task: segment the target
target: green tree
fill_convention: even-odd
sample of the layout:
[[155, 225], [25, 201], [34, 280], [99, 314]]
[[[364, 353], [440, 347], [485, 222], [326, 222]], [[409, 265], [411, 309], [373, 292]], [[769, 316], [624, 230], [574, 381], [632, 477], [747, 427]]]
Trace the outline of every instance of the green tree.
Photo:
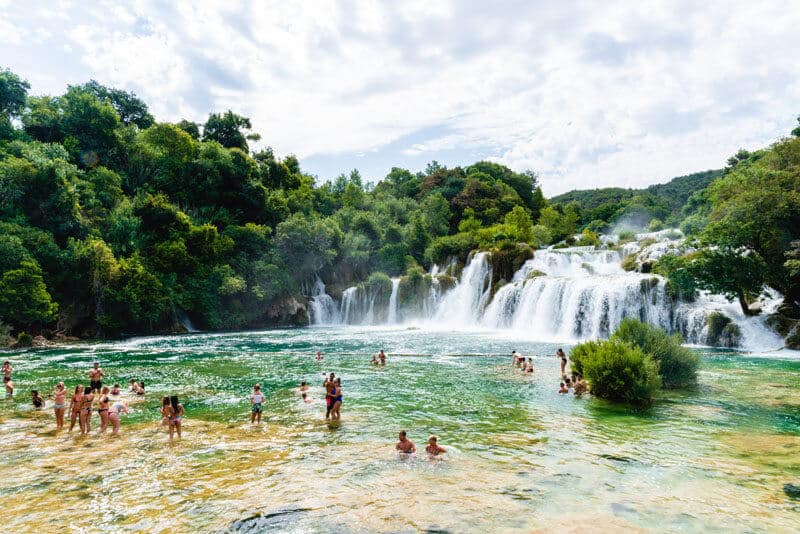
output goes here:
[[257, 140], [261, 137], [254, 133], [246, 133], [253, 128], [250, 119], [236, 114], [229, 110], [222, 114], [216, 113], [211, 113], [203, 128], [203, 140], [208, 141], [215, 141], [227, 148], [238, 148], [246, 152], [248, 148], [247, 140]]
[[511, 211], [506, 214], [505, 219], [505, 224], [509, 227], [512, 238], [520, 242], [530, 242], [533, 238], [533, 224], [527, 212], [520, 206], [515, 206]]
[[126, 125], [133, 124], [141, 129], [145, 129], [151, 126], [154, 122], [153, 116], [149, 113], [148, 106], [132, 92], [107, 87], [94, 80], [89, 80], [91, 81], [77, 88], [93, 95], [99, 100], [111, 104], [117, 113], [122, 123]]
[[8, 69], [0, 70], [0, 115], [4, 115], [8, 118], [19, 116], [26, 105], [27, 92], [30, 88], [29, 83]]
[[19, 263], [19, 268], [6, 271], [0, 278], [0, 319], [20, 329], [24, 328], [28, 329], [41, 327], [54, 321], [58, 310], [58, 305], [52, 301], [43, 279], [41, 268], [34, 260], [24, 260]]

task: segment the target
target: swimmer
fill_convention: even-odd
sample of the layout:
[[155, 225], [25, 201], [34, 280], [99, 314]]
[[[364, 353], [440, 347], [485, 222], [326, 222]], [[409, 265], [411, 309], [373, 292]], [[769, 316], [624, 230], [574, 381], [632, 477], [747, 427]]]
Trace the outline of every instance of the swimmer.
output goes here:
[[324, 357], [320, 351], [317, 351], [316, 354], [315, 358], [317, 361], [321, 361], [325, 358]]
[[556, 352], [556, 357], [560, 358], [560, 362], [561, 370], [562, 377], [566, 376], [566, 370], [565, 372], [567, 361], [567, 357], [565, 353], [562, 348], [558, 348]]
[[263, 410], [263, 405], [265, 402], [265, 398], [261, 391], [260, 384], [253, 385], [253, 392], [250, 398], [251, 408], [251, 425], [257, 420], [258, 424], [260, 424]]
[[378, 354], [378, 360], [379, 358], [380, 365], [385, 366], [386, 364], [386, 355], [383, 349], [381, 349]]
[[185, 410], [182, 404], [178, 400], [178, 396], [171, 396], [169, 399], [172, 409], [172, 416], [170, 422], [170, 442], [172, 442], [173, 436], [173, 431], [177, 431], [177, 436], [180, 441], [181, 437], [181, 424], [182, 418], [185, 414]]
[[376, 355], [373, 355], [370, 363], [375, 366], [379, 365], [379, 362]]
[[98, 414], [101, 420], [101, 424], [100, 433], [105, 433], [108, 426], [109, 421], [108, 416], [110, 404], [109, 392], [109, 388], [106, 386], [104, 386], [101, 391], [98, 404]]
[[54, 400], [54, 412], [58, 431], [64, 427], [64, 417], [66, 409], [66, 397], [67, 391], [63, 382], [59, 382], [55, 387], [53, 394]]
[[121, 395], [121, 386], [118, 384], [114, 384], [110, 391], [110, 395], [114, 396], [118, 396]]
[[129, 391], [135, 393], [137, 389], [137, 383], [135, 379], [133, 378], [131, 378], [129, 382]]
[[560, 384], [560, 388], [558, 392], [560, 394], [567, 394], [570, 392], [569, 391], [564, 382], [561, 382]]
[[307, 395], [308, 394], [304, 392], [301, 394], [302, 400], [306, 403], [312, 403], [314, 402], [313, 398], [312, 398]]
[[533, 359], [530, 357], [528, 358], [524, 368], [524, 372], [529, 373], [533, 373], [534, 371]]
[[45, 405], [45, 401], [43, 397], [39, 394], [38, 390], [31, 390], [31, 397], [32, 403], [35, 409], [42, 409]]
[[84, 388], [84, 393], [81, 399], [80, 410], [80, 418], [82, 422], [81, 431], [82, 434], [89, 434], [91, 427], [91, 415], [93, 408], [94, 396], [92, 385]]
[[93, 393], [95, 392], [99, 393], [102, 388], [102, 378], [105, 376], [103, 371], [100, 367], [99, 362], [94, 362], [92, 368], [89, 373], [90, 384]]
[[112, 404], [109, 410], [108, 414], [108, 418], [112, 426], [112, 435], [118, 435], [120, 426], [120, 414], [123, 413], [127, 414], [130, 413], [128, 407], [123, 402], [118, 400]]
[[574, 392], [573, 385], [569, 377], [565, 379], [565, 384], [569, 393], [573, 393]]
[[445, 448], [438, 446], [438, 439], [436, 435], [431, 435], [428, 440], [428, 444], [425, 449], [430, 457], [435, 457], [439, 455], [447, 452]]
[[407, 434], [405, 430], [400, 430], [398, 437], [398, 441], [396, 445], [396, 450], [404, 454], [411, 454], [416, 452], [415, 446], [413, 442], [407, 438]]
[[306, 382], [307, 381], [302, 381], [299, 389], [300, 393], [308, 391], [309, 387]]
[[136, 389], [134, 390], [136, 395], [143, 396], [145, 395], [145, 384], [142, 380], [136, 385]]
[[583, 380], [581, 376], [577, 375], [576, 379], [574, 381], [574, 395], [579, 396], [583, 394], [588, 392], [588, 386], [585, 380]]
[[77, 385], [73, 395], [71, 398], [69, 411], [70, 423], [70, 427], [68, 432], [72, 432], [72, 431], [77, 420], [82, 432], [83, 426], [83, 421], [80, 417], [80, 410], [84, 389], [82, 385]]

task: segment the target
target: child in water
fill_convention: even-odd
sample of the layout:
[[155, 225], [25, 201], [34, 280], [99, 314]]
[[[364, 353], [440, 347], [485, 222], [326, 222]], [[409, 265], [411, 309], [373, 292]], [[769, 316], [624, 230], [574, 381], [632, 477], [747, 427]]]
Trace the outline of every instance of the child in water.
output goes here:
[[41, 409], [45, 406], [45, 401], [43, 397], [39, 394], [38, 390], [32, 390], [31, 393], [32, 403], [35, 409]]
[[253, 386], [253, 392], [250, 398], [251, 408], [251, 424], [257, 420], [258, 424], [260, 424], [263, 410], [263, 405], [265, 401], [265, 398], [261, 391], [259, 383]]
[[561, 382], [560, 384], [560, 388], [558, 392], [560, 394], [567, 394], [570, 392], [569, 391], [564, 382]]

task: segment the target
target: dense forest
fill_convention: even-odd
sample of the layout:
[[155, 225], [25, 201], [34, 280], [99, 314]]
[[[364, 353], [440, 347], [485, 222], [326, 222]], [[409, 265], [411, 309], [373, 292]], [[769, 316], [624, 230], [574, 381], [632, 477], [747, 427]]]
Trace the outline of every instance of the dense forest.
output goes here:
[[249, 119], [233, 112], [211, 113], [205, 123], [158, 123], [138, 96], [91, 81], [56, 96], [33, 96], [27, 82], [9, 70], [0, 71], [0, 338], [26, 333], [88, 337], [179, 331], [185, 317], [202, 329], [231, 329], [307, 322], [306, 301], [317, 275], [339, 288], [358, 282], [387, 285], [390, 276], [420, 277], [431, 264], [455, 257], [463, 262], [472, 249], [492, 249], [496, 258], [528, 258], [535, 249], [559, 243], [598, 244], [598, 232], [612, 230], [617, 222], [636, 220], [651, 228], [678, 224], [697, 241], [697, 252], [665, 262], [659, 268], [684, 295], [706, 288], [748, 302], [766, 283], [790, 296], [789, 303], [797, 303], [800, 266], [800, 139], [792, 136], [756, 153], [739, 152], [723, 171], [708, 171], [642, 190], [603, 190], [571, 193], [546, 201], [533, 171], [518, 173], [496, 163], [483, 161], [464, 167], [447, 168], [432, 161], [421, 173], [395, 167], [378, 182], [364, 180], [356, 169], [324, 182], [303, 172], [296, 156], [278, 157], [268, 148], [251, 152], [250, 142], [260, 139]]

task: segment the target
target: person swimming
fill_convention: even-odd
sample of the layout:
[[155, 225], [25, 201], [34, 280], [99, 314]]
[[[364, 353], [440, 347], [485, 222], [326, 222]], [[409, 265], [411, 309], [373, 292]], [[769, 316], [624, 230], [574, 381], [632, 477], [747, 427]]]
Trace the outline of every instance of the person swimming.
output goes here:
[[376, 355], [373, 355], [370, 363], [374, 366], [380, 365], [378, 359]]
[[131, 378], [129, 382], [129, 391], [135, 393], [136, 391], [138, 386], [136, 380], [133, 378]]
[[315, 358], [317, 361], [321, 361], [325, 358], [324, 357], [320, 351], [317, 351], [315, 357]]
[[53, 394], [54, 400], [54, 412], [58, 431], [64, 427], [64, 418], [66, 407], [66, 397], [67, 391], [63, 382], [59, 382], [55, 387]]
[[560, 388], [558, 392], [560, 394], [567, 394], [569, 393], [569, 389], [566, 386], [564, 382], [561, 382], [560, 384]]
[[407, 434], [405, 430], [400, 430], [398, 437], [398, 441], [396, 445], [396, 450], [404, 454], [411, 454], [416, 452], [415, 446], [413, 442], [407, 438]]
[[38, 390], [31, 390], [31, 397], [32, 403], [35, 409], [42, 409], [45, 405], [45, 401], [43, 397], [39, 394]]
[[434, 435], [429, 436], [428, 444], [425, 450], [429, 456], [434, 457], [438, 456], [447, 452], [444, 448], [438, 445], [438, 437]]
[[253, 387], [253, 392], [250, 398], [251, 408], [251, 424], [257, 420], [258, 424], [260, 424], [263, 410], [263, 405], [265, 402], [265, 398], [261, 391], [260, 385], [256, 383]]
[[136, 388], [134, 391], [136, 395], [143, 396], [145, 395], [145, 385], [144, 381], [140, 381], [137, 385], [136, 383]]
[[307, 393], [305, 392], [304, 391], [301, 395], [302, 400], [306, 403], [312, 403], [314, 402], [313, 398], [309, 397]]
[[574, 389], [573, 390], [573, 385], [570, 378], [566, 378], [564, 382], [568, 391], [568, 393], [573, 393]]
[[306, 381], [302, 381], [300, 386], [299, 389], [300, 393], [308, 391], [309, 387]]
[[121, 395], [121, 388], [120, 384], [114, 384], [110, 391], [110, 395], [115, 396], [117, 396]]

